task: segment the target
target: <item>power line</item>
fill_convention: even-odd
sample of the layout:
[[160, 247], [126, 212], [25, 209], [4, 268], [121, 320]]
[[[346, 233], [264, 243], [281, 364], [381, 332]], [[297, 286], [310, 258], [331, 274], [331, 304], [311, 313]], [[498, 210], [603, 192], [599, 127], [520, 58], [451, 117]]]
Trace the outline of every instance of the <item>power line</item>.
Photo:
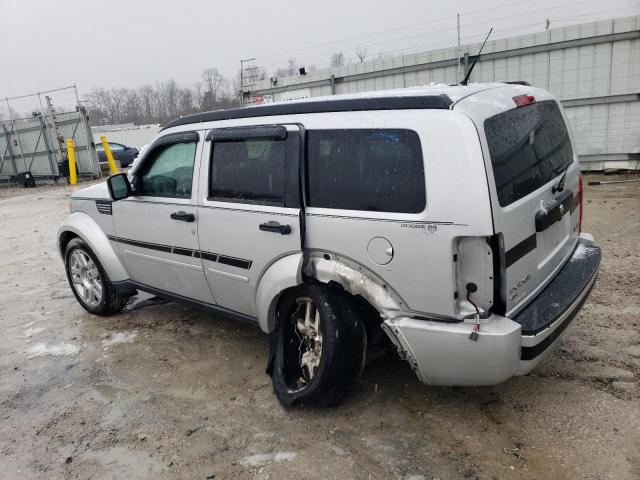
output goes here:
[[[389, 52], [390, 56], [403, 55], [408, 51], [419, 49], [423, 50], [428, 47], [437, 47], [451, 45], [455, 40], [451, 39], [427, 44], [422, 44], [400, 49], [396, 51]], [[528, 28], [545, 24], [544, 20], [539, 22], [523, 24], [504, 29], [494, 30], [494, 33], [501, 33]], [[462, 39], [467, 44], [473, 39], [481, 39], [486, 36], [486, 32], [481, 33], [464, 37]], [[326, 62], [315, 66], [320, 67], [330, 66], [330, 62]]]
[[[293, 53], [323, 46], [335, 44], [362, 38], [406, 29], [452, 19], [451, 15], [431, 20], [402, 26], [352, 37], [345, 38], [338, 40], [316, 44], [296, 49], [256, 57], [259, 59], [263, 59], [277, 56], [286, 55]], [[464, 13], [467, 15], [471, 15], [495, 9], [496, 8], [504, 8], [515, 5], [525, 3], [530, 3], [530, 0], [522, 0], [500, 5], [489, 8], [485, 8]]]
[[[370, 47], [379, 45], [383, 45], [413, 38], [421, 37], [449, 31], [456, 30], [456, 27], [449, 28], [426, 32], [388, 40], [370, 43], [362, 47]], [[600, 0], [585, 0], [583, 1], [561, 5], [539, 11], [542, 12], [548, 12], [564, 8], [593, 3], [600, 2]], [[495, 21], [507, 20], [526, 16], [534, 12], [520, 12], [522, 13], [491, 19]], [[304, 57], [297, 60], [307, 61], [311, 59], [322, 57], [335, 53], [335, 51], [325, 51], [325, 52]], [[481, 21], [463, 25], [463, 27], [471, 27], [489, 23], [486, 21]], [[284, 63], [281, 61], [259, 66], [266, 68], [281, 65]], [[356, 49], [357, 47], [342, 48], [348, 52]], [[481, 11], [490, 10], [500, 7], [495, 7], [490, 9], [484, 9]], [[456, 17], [445, 17], [451, 19]], [[331, 43], [338, 43], [336, 42], [328, 42]], [[257, 57], [260, 58], [267, 58], [265, 57]], [[429, 44], [424, 45], [428, 46]]]
[[[588, 15], [599, 15], [606, 14], [623, 10], [627, 10], [630, 8], [638, 8], [634, 6], [635, 7], [626, 7], [618, 9], [611, 9], [590, 13], [591, 14], [576, 15], [572, 17], [549, 17], [550, 20], [555, 21], [560, 21]], [[543, 25], [547, 22], [542, 20], [537, 22], [528, 24], [518, 25], [508, 28], [494, 30], [494, 34], [530, 28], [541, 24]], [[440, 42], [424, 45], [425, 44], [416, 45], [397, 50], [404, 53], [412, 50], [425, 48], [425, 46], [444, 45], [451, 45], [454, 40], [448, 40]], [[485, 37], [485, 32], [477, 34], [463, 37], [463, 40], [468, 44], [471, 39], [481, 39]]]

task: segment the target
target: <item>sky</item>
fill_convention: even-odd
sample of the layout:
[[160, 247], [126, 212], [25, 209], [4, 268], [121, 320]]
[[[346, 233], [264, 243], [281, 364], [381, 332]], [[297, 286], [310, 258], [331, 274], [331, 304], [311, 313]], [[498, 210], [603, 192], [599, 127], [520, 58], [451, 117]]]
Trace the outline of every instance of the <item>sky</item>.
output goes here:
[[[405, 53], [456, 46], [456, 14], [460, 13], [462, 44], [479, 42], [491, 26], [495, 27], [493, 39], [544, 30], [548, 18], [552, 27], [640, 14], [640, 2], [636, 0], [500, 0], [438, 0], [327, 0], [317, 1], [287, 0], [257, 1], [171, 0], [56, 0], [0, 0], [0, 99], [76, 84], [81, 97], [93, 87], [133, 87], [174, 78], [180, 85], [188, 86], [199, 80], [202, 69], [214, 67], [229, 78], [236, 75], [242, 59], [256, 58], [255, 63], [273, 71], [292, 57], [301, 65], [327, 67], [332, 52], [341, 52], [355, 60], [355, 47], [366, 48], [369, 60], [380, 52]], [[51, 94], [57, 104], [72, 104], [73, 90]], [[18, 111], [28, 110], [33, 99], [12, 101]]]

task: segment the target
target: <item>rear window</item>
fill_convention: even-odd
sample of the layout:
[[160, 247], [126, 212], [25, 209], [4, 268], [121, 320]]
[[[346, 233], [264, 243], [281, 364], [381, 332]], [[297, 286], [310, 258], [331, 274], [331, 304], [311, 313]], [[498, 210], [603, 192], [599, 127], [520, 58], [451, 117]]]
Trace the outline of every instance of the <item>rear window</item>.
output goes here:
[[570, 165], [573, 159], [573, 154], [567, 129], [556, 101], [543, 101], [502, 113], [485, 120], [484, 126], [496, 184], [497, 193], [500, 205], [504, 207], [533, 192], [554, 178]]
[[353, 210], [416, 213], [423, 211], [426, 203], [424, 170], [420, 140], [416, 132], [402, 129], [342, 129], [338, 130], [313, 130], [307, 132], [308, 204], [313, 207]]

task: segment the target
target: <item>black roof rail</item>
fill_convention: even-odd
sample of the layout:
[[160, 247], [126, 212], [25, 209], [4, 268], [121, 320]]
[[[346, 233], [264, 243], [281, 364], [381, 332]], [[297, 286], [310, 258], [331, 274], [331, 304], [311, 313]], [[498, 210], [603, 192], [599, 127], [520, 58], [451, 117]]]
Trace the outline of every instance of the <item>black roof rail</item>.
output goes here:
[[507, 84], [516, 85], [531, 86], [531, 84], [529, 82], [525, 81], [509, 81], [505, 82], [501, 82]]
[[260, 105], [199, 113], [186, 116], [176, 119], [163, 126], [161, 130], [181, 125], [233, 119], [257, 117], [313, 113], [382, 110], [423, 109], [449, 109], [453, 103], [449, 96], [444, 94], [436, 94], [433, 95], [397, 96], [344, 99], [327, 99], [323, 100]]

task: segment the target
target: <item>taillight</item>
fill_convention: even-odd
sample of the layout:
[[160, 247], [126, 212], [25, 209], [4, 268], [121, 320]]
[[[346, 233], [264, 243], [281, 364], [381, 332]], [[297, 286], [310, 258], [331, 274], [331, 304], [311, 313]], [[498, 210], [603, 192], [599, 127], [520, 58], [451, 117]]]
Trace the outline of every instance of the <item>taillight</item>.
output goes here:
[[520, 95], [518, 96], [514, 96], [513, 99], [517, 107], [520, 107], [528, 105], [535, 103], [535, 97], [531, 95]]
[[583, 183], [583, 179], [581, 174], [579, 177], [579, 189], [578, 193], [579, 197], [579, 220], [578, 227], [579, 235], [582, 231], [583, 209], [584, 202]]

